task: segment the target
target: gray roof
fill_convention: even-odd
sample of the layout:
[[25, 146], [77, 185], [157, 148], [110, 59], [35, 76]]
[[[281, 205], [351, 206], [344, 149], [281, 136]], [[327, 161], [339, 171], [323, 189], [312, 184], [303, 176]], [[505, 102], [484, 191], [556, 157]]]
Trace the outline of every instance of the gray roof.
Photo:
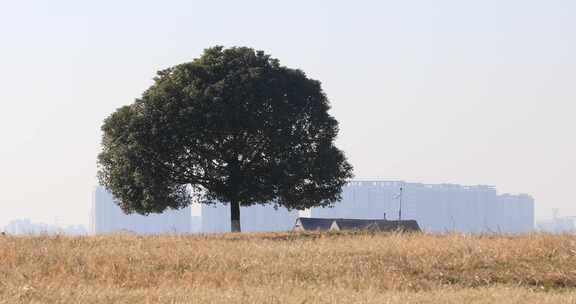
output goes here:
[[320, 230], [329, 230], [331, 225], [334, 220], [335, 219], [325, 218], [312, 218], [301, 217], [297, 218], [296, 223], [300, 223], [303, 230], [309, 231]]
[[414, 220], [391, 221], [380, 219], [355, 219], [333, 218], [309, 218], [299, 217], [296, 223], [300, 223], [301, 228], [308, 231], [313, 230], [328, 230], [332, 229], [343, 230], [367, 230], [390, 231], [400, 230], [403, 231], [421, 231], [418, 223]]
[[418, 232], [421, 231], [421, 230], [416, 220], [403, 220], [399, 221], [395, 220], [397, 221], [386, 221], [389, 222], [385, 224], [380, 227], [380, 230], [383, 231], [395, 230], [408, 231]]
[[388, 220], [377, 220], [355, 219], [337, 219], [335, 220], [338, 230], [367, 230], [390, 231], [394, 231], [398, 230], [403, 231], [420, 231], [420, 227], [415, 220], [390, 221]]
[[335, 219], [335, 223], [338, 230], [379, 230], [380, 226], [385, 224], [386, 220], [375, 220], [353, 219]]

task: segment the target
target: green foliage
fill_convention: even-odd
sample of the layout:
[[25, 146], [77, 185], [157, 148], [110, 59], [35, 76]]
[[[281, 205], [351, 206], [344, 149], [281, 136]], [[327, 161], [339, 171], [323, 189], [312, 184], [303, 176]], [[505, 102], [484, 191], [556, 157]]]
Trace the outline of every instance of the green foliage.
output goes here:
[[102, 151], [98, 158], [100, 183], [111, 191], [124, 211], [144, 214], [161, 212], [167, 208], [178, 209], [190, 204], [192, 196], [197, 196], [203, 204], [218, 201], [245, 206], [268, 203], [293, 209], [302, 209], [314, 206], [326, 206], [340, 199], [341, 188], [352, 175], [352, 168], [341, 151], [333, 145], [338, 132], [338, 122], [328, 114], [329, 103], [318, 81], [310, 79], [301, 71], [281, 66], [278, 61], [263, 53], [249, 48], [230, 48], [214, 47], [206, 50], [199, 59], [160, 71], [149, 89], [131, 105], [120, 108], [103, 122]]

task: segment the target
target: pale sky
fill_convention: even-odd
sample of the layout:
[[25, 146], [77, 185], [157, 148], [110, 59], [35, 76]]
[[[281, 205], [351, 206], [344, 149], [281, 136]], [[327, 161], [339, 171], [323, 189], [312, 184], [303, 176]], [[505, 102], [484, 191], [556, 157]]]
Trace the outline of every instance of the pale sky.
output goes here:
[[131, 103], [149, 86], [156, 71], [198, 57], [204, 48], [216, 45], [253, 47], [267, 52], [287, 66], [304, 70], [310, 77], [320, 80], [333, 106], [332, 113], [340, 122], [339, 147], [345, 151], [359, 178], [376, 178], [431, 183], [486, 184], [496, 186], [500, 192], [532, 194], [536, 201], [536, 218], [548, 218], [556, 208], [560, 215], [576, 215], [576, 136], [576, 84], [576, 1], [489, 0], [331, 1], [91, 1], [25, 0], [0, 2], [0, 226], [17, 217], [50, 223], [87, 224], [92, 189], [96, 184], [96, 157], [99, 152], [102, 120], [120, 106]]

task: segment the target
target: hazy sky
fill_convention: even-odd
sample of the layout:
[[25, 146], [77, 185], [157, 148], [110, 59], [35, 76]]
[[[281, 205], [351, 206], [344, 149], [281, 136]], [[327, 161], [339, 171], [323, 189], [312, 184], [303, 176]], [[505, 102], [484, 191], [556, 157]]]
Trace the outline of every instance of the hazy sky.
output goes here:
[[576, 215], [576, 119], [576, 1], [485, 0], [353, 1], [94, 1], [2, 1], [0, 13], [0, 226], [14, 218], [28, 217], [38, 221], [87, 224], [92, 187], [96, 184], [96, 156], [99, 151], [101, 121], [118, 107], [130, 103], [148, 87], [156, 71], [198, 57], [204, 48], [215, 45], [252, 47], [266, 51], [286, 66], [303, 69], [310, 77], [320, 80], [333, 105], [332, 114], [342, 123], [338, 143], [353, 164], [357, 178], [377, 178], [431, 183], [492, 184], [502, 192], [532, 194], [537, 203], [537, 218], [548, 218], [556, 207], [563, 215]]

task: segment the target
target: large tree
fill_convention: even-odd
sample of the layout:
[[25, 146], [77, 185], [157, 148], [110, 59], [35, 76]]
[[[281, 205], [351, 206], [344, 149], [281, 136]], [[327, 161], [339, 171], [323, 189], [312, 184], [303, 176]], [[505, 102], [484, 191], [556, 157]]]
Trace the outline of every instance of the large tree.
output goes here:
[[153, 85], [131, 104], [120, 108], [104, 120], [103, 127], [102, 151], [98, 158], [100, 183], [112, 193], [120, 207], [127, 213], [135, 212], [140, 214], [159, 213], [168, 208], [175, 209], [186, 207], [195, 197], [202, 203], [230, 203], [232, 231], [240, 231], [240, 206], [259, 204], [272, 204], [290, 209], [301, 209], [332, 204], [340, 199], [341, 188], [352, 175], [352, 168], [341, 151], [333, 144], [338, 132], [338, 122], [328, 113], [329, 102], [318, 81], [310, 79], [300, 70], [287, 68], [263, 52], [243, 47], [228, 48], [214, 47], [205, 50], [200, 58], [158, 72]]

